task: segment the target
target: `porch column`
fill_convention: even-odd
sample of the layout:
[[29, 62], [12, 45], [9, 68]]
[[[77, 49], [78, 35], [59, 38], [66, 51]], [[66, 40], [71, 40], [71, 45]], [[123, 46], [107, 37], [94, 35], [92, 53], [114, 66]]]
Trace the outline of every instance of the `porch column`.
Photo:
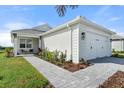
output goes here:
[[15, 33], [13, 34], [14, 40], [14, 55], [17, 56], [18, 45], [17, 40], [17, 34]]
[[41, 50], [42, 46], [42, 39], [40, 35], [39, 40], [39, 47]]

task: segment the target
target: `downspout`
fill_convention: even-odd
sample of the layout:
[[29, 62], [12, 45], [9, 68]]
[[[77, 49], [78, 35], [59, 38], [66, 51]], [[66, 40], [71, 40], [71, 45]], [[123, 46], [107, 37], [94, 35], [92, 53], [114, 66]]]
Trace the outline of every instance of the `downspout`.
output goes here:
[[70, 59], [72, 62], [72, 29], [69, 24], [67, 24], [67, 28], [70, 30], [71, 34], [70, 38], [71, 36], [70, 40], [71, 38], [71, 48], [70, 46], [71, 52]]

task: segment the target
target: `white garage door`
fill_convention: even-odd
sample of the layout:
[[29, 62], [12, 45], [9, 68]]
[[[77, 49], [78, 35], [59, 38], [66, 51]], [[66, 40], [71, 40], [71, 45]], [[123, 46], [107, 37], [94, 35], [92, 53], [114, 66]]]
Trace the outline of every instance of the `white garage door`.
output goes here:
[[109, 50], [108, 43], [109, 45], [107, 37], [99, 35], [94, 34], [92, 33], [88, 33], [88, 37], [86, 38], [90, 37], [88, 40], [87, 44], [88, 42], [87, 46], [88, 44], [87, 49], [88, 47], [88, 59], [93, 59], [101, 57], [104, 57], [108, 55], [108, 48]]

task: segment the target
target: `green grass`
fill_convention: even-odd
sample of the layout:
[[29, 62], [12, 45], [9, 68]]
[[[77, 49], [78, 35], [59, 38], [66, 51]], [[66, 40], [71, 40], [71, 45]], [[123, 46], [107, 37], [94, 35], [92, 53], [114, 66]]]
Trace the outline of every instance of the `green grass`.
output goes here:
[[124, 53], [114, 53], [111, 55], [117, 55], [115, 56], [113, 57], [124, 58]]
[[120, 58], [124, 58], [124, 53], [119, 53], [118, 56]]
[[43, 87], [47, 86], [49, 82], [48, 81], [44, 76], [39, 73], [36, 69], [23, 58], [21, 57], [13, 57], [7, 58], [4, 56], [5, 54], [1, 52], [0, 53], [0, 87], [3, 88], [36, 88]]

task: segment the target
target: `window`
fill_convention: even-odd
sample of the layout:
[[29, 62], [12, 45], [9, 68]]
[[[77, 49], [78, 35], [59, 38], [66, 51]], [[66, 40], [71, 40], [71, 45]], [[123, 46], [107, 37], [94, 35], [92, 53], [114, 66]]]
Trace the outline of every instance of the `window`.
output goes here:
[[27, 42], [27, 48], [32, 48], [32, 40], [28, 39]]
[[30, 39], [20, 39], [20, 48], [32, 48], [32, 40]]
[[25, 39], [20, 39], [20, 48], [25, 48]]

